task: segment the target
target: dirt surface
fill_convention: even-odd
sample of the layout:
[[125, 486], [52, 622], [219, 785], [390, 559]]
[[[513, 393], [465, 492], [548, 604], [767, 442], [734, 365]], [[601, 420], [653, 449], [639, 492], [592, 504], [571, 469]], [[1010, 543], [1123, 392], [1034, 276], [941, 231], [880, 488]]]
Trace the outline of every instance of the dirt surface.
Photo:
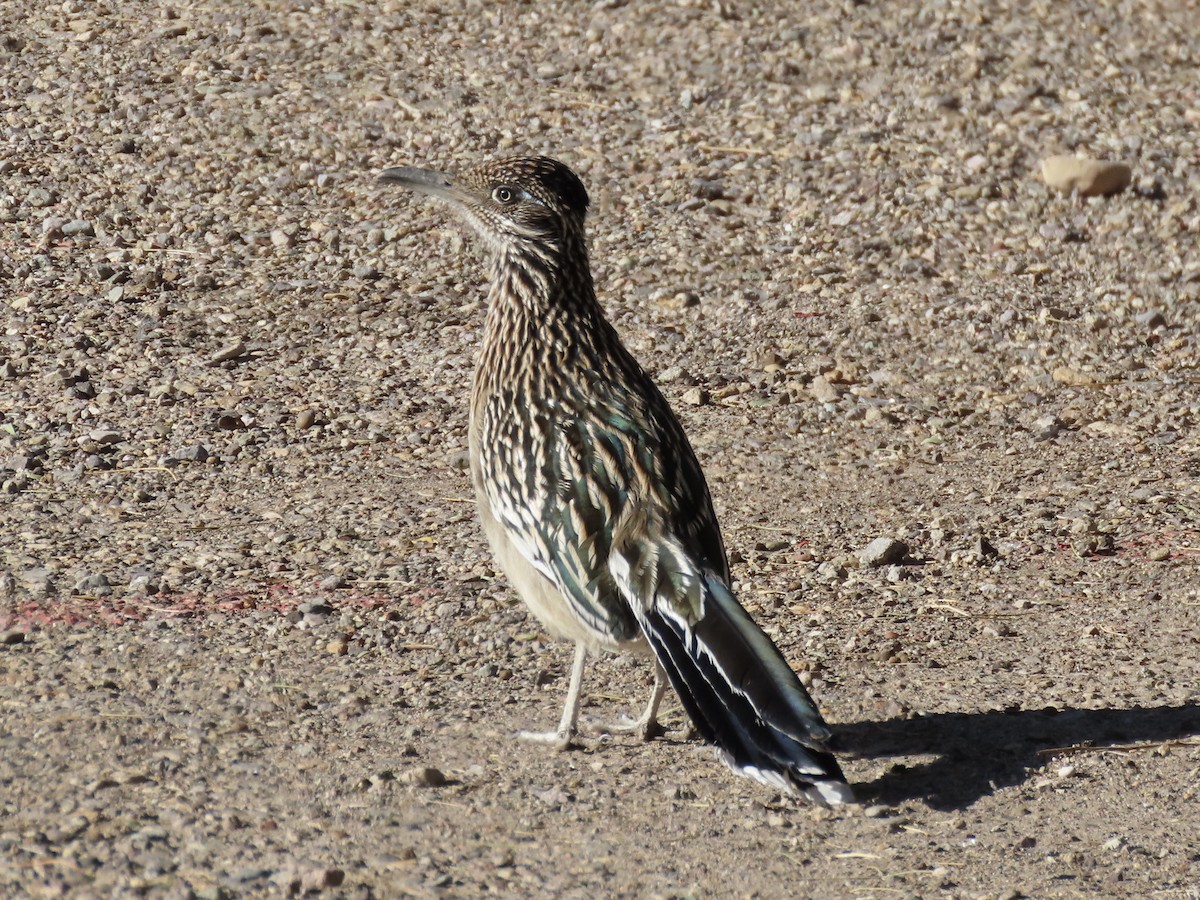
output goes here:
[[[166, 3], [8, 0], [0, 9], [0, 867], [0, 896], [237, 897], [319, 892], [329, 896], [1200, 897], [1200, 149], [1200, 48], [1188, 4], [805, 3]], [[518, 728], [551, 726], [559, 713], [571, 650], [541, 633], [495, 572], [476, 523], [465, 466], [466, 395], [483, 314], [482, 254], [438, 208], [372, 182], [385, 165], [454, 166], [513, 152], [551, 153], [580, 171], [593, 196], [592, 245], [598, 288], [615, 324], [679, 411], [710, 479], [743, 601], [802, 673], [840, 736], [841, 757], [863, 805], [831, 813], [796, 804], [729, 772], [684, 733], [673, 703], [666, 738], [646, 744], [591, 729], [578, 749], [560, 755], [513, 741]], [[1064, 151], [1130, 163], [1134, 183], [1119, 195], [1088, 200], [1051, 193], [1038, 177], [1038, 160]], [[601, 724], [638, 711], [651, 673], [645, 661], [609, 657], [588, 670], [586, 720]], [[908, 545], [900, 564], [865, 565], [859, 552], [880, 536]]]

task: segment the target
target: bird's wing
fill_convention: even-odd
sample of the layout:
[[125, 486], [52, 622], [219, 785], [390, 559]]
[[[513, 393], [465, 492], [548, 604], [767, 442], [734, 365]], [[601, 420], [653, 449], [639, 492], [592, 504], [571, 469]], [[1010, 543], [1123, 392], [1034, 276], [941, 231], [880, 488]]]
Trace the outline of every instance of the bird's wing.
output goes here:
[[482, 441], [490, 448], [522, 448], [508, 457], [495, 451], [483, 454], [484, 488], [493, 515], [506, 527], [510, 539], [525, 558], [557, 587], [582, 621], [605, 636], [622, 640], [635, 637], [639, 629], [627, 595], [617, 589], [609, 563], [616, 529], [639, 510], [652, 509], [701, 566], [726, 576], [727, 565], [720, 534], [700, 467], [675, 417], [648, 377], [633, 390], [599, 377], [578, 379], [579, 391], [570, 397], [558, 397], [552, 409], [527, 408], [521, 416], [504, 415], [513, 405], [497, 398], [484, 411]]
[[612, 515], [624, 501], [624, 485], [618, 480], [587, 477], [595, 467], [591, 452], [580, 452], [581, 438], [574, 422], [560, 410], [541, 408], [535, 402], [514, 416], [512, 398], [493, 398], [484, 409], [481, 433], [482, 486], [492, 515], [505, 527], [509, 540], [522, 556], [554, 585], [580, 621], [596, 632], [601, 641], [634, 639], [638, 633], [637, 620], [614, 587], [605, 561], [611, 541], [608, 531]]

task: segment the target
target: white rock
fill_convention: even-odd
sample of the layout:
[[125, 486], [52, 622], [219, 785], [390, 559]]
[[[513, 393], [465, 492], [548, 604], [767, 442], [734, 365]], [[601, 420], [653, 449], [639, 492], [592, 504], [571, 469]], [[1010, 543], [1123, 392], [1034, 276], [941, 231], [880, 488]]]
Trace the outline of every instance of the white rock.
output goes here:
[[900, 563], [908, 552], [908, 547], [904, 542], [891, 538], [881, 537], [875, 539], [859, 552], [859, 558], [863, 565], [870, 568], [876, 568], [887, 565], [892, 565]]

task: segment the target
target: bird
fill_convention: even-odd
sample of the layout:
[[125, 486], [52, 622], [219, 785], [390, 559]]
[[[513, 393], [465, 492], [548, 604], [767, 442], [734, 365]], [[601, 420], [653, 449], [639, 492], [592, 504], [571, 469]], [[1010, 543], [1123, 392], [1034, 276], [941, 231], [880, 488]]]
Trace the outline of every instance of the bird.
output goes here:
[[499, 567], [534, 616], [554, 635], [574, 641], [575, 649], [563, 715], [553, 732], [521, 732], [521, 737], [566, 749], [577, 735], [583, 676], [588, 653], [651, 650], [656, 679], [646, 709], [632, 727], [648, 739], [656, 733], [659, 705], [670, 684], [697, 731], [732, 769], [787, 794], [830, 806], [854, 802], [854, 794], [829, 747], [831, 728], [778, 649], [735, 598], [724, 544], [702, 469], [676, 415], [650, 376], [624, 345], [596, 298], [584, 230], [590, 201], [584, 183], [566, 164], [546, 156], [518, 156], [478, 162], [452, 173], [410, 166], [387, 168], [377, 178], [447, 204], [482, 239], [491, 262], [486, 317], [471, 390], [468, 436], [470, 469], [482, 526]]

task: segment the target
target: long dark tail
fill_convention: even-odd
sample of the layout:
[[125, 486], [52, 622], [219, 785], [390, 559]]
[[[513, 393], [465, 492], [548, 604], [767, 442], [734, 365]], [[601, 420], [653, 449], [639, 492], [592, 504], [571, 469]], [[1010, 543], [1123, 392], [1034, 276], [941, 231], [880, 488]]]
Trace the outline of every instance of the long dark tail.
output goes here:
[[700, 604], [690, 605], [694, 615], [680, 615], [680, 605], [656, 603], [638, 616], [652, 649], [694, 723], [704, 738], [716, 745], [732, 769], [789, 793], [801, 794], [821, 804], [830, 806], [854, 801], [854, 796], [835, 758], [824, 746], [831, 732], [807, 692], [769, 637], [758, 627], [717, 574], [705, 571], [699, 578]]

